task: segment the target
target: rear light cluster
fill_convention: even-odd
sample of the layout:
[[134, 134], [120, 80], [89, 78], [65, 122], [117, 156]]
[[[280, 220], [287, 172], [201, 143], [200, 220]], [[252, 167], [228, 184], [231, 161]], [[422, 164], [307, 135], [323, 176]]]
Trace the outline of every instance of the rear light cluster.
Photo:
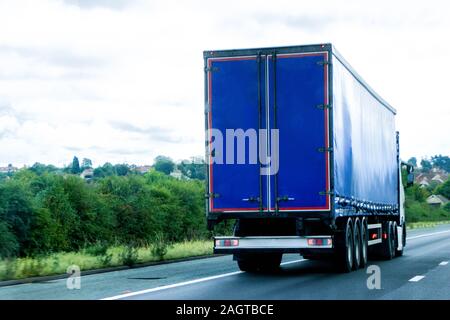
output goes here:
[[308, 246], [331, 246], [332, 244], [332, 239], [330, 238], [310, 238], [306, 240], [308, 241], [307, 242]]
[[220, 240], [215, 240], [215, 246], [218, 247], [227, 247], [238, 246], [239, 244], [239, 240], [237, 239], [222, 239]]

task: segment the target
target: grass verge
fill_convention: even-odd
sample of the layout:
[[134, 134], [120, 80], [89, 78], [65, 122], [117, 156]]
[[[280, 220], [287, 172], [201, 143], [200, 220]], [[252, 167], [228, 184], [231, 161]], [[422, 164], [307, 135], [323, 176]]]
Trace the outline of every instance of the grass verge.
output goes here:
[[83, 271], [126, 265], [132, 265], [141, 263], [162, 261], [212, 254], [212, 241], [196, 240], [198, 241], [189, 241], [173, 244], [168, 246], [162, 257], [156, 253], [152, 246], [133, 248], [122, 246], [117, 246], [106, 248], [102, 254], [93, 254], [89, 247], [78, 252], [56, 253], [43, 256], [0, 260], [0, 281], [7, 280], [22, 279], [31, 277], [61, 274], [66, 274], [68, 266], [75, 265], [79, 266], [81, 271]]
[[437, 226], [437, 225], [450, 224], [450, 221], [423, 221], [421, 222], [417, 222], [407, 223], [407, 229], [411, 229], [424, 228], [431, 228]]

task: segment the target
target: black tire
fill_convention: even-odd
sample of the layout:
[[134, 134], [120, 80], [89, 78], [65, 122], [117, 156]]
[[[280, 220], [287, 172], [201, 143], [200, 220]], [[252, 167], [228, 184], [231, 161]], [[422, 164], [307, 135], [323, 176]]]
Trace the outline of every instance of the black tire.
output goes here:
[[395, 237], [393, 233], [393, 224], [391, 221], [387, 221], [383, 223], [383, 234], [386, 234], [386, 238], [383, 236], [382, 240], [380, 254], [381, 252], [381, 257], [385, 260], [391, 260], [395, 255]]
[[256, 272], [258, 268], [257, 269], [257, 265], [254, 262], [246, 260], [238, 260], [237, 263], [240, 270], [246, 272]]
[[364, 218], [361, 221], [361, 255], [360, 268], [363, 268], [367, 266], [368, 260], [368, 227], [367, 220], [368, 219]]
[[360, 268], [361, 260], [361, 244], [362, 246], [361, 239], [361, 229], [360, 220], [361, 219], [357, 218], [354, 220], [353, 227], [353, 270], [356, 270]]
[[274, 271], [278, 269], [280, 265], [282, 258], [282, 254], [278, 254], [256, 254], [248, 256], [242, 257], [242, 256], [237, 259], [239, 270], [247, 272], [253, 272], [264, 271], [262, 272]]
[[392, 221], [391, 224], [391, 254], [392, 258], [395, 258], [395, 256], [397, 245], [397, 236], [396, 227], [397, 225], [395, 221]]
[[353, 246], [353, 232], [352, 228], [353, 224], [351, 219], [347, 219], [345, 224], [341, 233], [337, 235], [336, 252], [337, 256], [336, 261], [338, 269], [342, 272], [347, 273], [351, 271], [353, 266], [353, 255], [354, 251]]
[[262, 271], [276, 271], [280, 266], [280, 265], [282, 258], [282, 254], [271, 254], [263, 257], [259, 264], [259, 269]]

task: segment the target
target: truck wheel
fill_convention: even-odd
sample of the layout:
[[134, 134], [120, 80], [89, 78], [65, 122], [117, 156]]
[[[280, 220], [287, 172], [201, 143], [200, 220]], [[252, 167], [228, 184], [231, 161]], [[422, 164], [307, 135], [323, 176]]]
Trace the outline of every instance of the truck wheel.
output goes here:
[[242, 256], [238, 258], [238, 264], [240, 271], [251, 272], [264, 271], [262, 272], [274, 271], [278, 269], [280, 265], [282, 258], [282, 254], [273, 253], [275, 254], [254, 254], [243, 257]]
[[403, 247], [407, 246], [406, 245], [407, 230], [406, 225], [406, 221], [404, 221], [403, 224]]
[[406, 243], [406, 222], [404, 222], [402, 228], [403, 229], [402, 236], [402, 240], [401, 238], [402, 244], [402, 248], [401, 250], [397, 250], [396, 248], [395, 255], [396, 256], [398, 257], [403, 255], [404, 247]]
[[393, 233], [393, 225], [391, 221], [388, 221], [383, 223], [383, 236], [381, 246], [381, 257], [386, 260], [389, 260], [393, 258], [395, 254], [395, 237]]
[[237, 263], [240, 270], [246, 272], [256, 272], [257, 270], [257, 266], [255, 262], [246, 260], [238, 260]]
[[280, 266], [280, 265], [282, 258], [282, 254], [267, 254], [269, 255], [264, 255], [261, 259], [259, 263], [259, 267], [261, 271], [273, 271], [277, 270]]
[[355, 270], [359, 269], [361, 262], [361, 245], [362, 247], [361, 238], [361, 232], [360, 219], [356, 218], [353, 225], [353, 251], [354, 249], [353, 256], [353, 269]]
[[391, 224], [391, 255], [393, 259], [395, 256], [397, 245], [397, 238], [396, 225], [397, 225], [395, 221], [392, 221]]
[[340, 271], [347, 273], [351, 271], [353, 266], [353, 255], [354, 251], [353, 246], [353, 241], [352, 220], [348, 218], [343, 231], [343, 232], [337, 236], [338, 240], [336, 249], [337, 251], [337, 265]]
[[368, 229], [367, 220], [368, 219], [364, 218], [361, 221], [361, 256], [360, 267], [363, 268], [367, 265], [368, 259]]

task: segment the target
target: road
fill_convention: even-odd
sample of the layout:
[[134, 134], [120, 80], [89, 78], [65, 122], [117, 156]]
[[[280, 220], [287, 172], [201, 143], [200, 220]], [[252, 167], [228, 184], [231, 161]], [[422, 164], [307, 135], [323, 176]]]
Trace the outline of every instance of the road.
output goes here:
[[381, 275], [381, 288], [368, 289], [367, 281], [370, 276], [365, 268], [346, 274], [337, 273], [329, 262], [304, 260], [300, 255], [285, 255], [281, 268], [278, 272], [267, 274], [252, 274], [240, 272], [230, 256], [221, 256], [204, 259], [138, 268], [93, 275], [81, 276], [81, 289], [68, 290], [66, 286], [66, 279], [4, 287], [0, 287], [0, 299], [161, 299], [231, 299], [235, 300], [258, 299], [415, 299], [450, 299], [450, 225], [443, 225], [432, 228], [411, 230], [408, 234], [408, 240], [404, 255], [389, 261], [369, 261], [369, 265], [378, 265]]

